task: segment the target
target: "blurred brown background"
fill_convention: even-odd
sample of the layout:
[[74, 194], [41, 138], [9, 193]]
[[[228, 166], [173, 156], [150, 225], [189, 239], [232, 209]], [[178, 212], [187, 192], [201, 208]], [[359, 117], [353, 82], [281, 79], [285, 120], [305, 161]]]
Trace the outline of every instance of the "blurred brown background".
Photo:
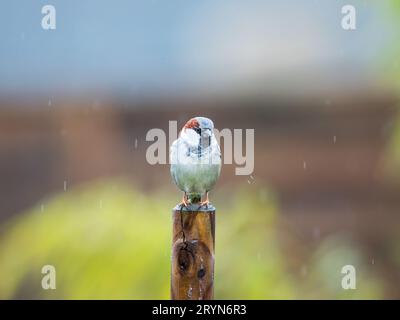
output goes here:
[[[300, 248], [311, 246], [322, 237], [338, 233], [349, 235], [365, 247], [373, 264], [377, 260], [392, 287], [394, 297], [400, 295], [397, 285], [400, 275], [385, 252], [387, 239], [396, 235], [400, 224], [398, 213], [400, 209], [399, 186], [384, 174], [384, 163], [388, 142], [393, 132], [397, 101], [394, 96], [377, 92], [362, 91], [344, 95], [305, 97], [301, 99], [274, 100], [263, 97], [192, 101], [179, 100], [135, 105], [112, 104], [100, 105], [88, 102], [81, 105], [54, 104], [29, 111], [8, 105], [1, 115], [1, 214], [1, 219], [5, 220], [33, 205], [46, 195], [63, 191], [65, 180], [68, 188], [95, 178], [111, 176], [123, 176], [150, 193], [161, 186], [169, 188], [179, 195], [170, 181], [168, 165], [148, 165], [145, 156], [146, 148], [152, 143], [145, 140], [147, 131], [153, 128], [161, 128], [168, 132], [168, 121], [177, 119], [180, 128], [189, 117], [201, 114], [213, 119], [217, 128], [254, 128], [256, 133], [254, 183], [268, 185], [277, 193], [282, 222], [302, 243], [286, 243], [295, 257]], [[235, 165], [225, 165], [218, 186], [253, 183], [247, 176], [236, 176], [234, 172]]]

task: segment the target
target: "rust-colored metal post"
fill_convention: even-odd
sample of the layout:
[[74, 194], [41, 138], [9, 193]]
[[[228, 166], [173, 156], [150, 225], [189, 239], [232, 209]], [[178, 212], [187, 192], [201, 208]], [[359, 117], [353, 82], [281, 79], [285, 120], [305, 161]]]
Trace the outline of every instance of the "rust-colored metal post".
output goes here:
[[176, 300], [213, 300], [214, 268], [215, 228], [215, 209], [211, 204], [206, 208], [199, 208], [199, 204], [191, 204], [190, 206], [181, 208], [178, 204], [173, 210], [173, 232], [172, 255], [171, 280], [171, 299]]

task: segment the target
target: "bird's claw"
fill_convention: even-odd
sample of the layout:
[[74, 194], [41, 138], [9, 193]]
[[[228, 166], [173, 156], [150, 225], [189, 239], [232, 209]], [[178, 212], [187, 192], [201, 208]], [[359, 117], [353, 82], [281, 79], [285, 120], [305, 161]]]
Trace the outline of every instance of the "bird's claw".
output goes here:
[[207, 193], [206, 191], [206, 199], [204, 201], [200, 202], [200, 205], [198, 209], [201, 209], [204, 205], [206, 210], [207, 208], [208, 210], [209, 200], [208, 191]]
[[205, 200], [207, 201], [200, 202], [200, 204], [198, 208], [199, 209], [200, 209], [205, 206], [205, 209], [208, 209], [209, 201], [210, 200]]
[[186, 202], [181, 202], [179, 205], [180, 209], [185, 208], [186, 208], [190, 205]]
[[189, 206], [189, 202], [187, 200], [186, 195], [184, 195], [180, 204], [179, 203], [180, 209], [181, 211], [183, 208], [187, 208]]

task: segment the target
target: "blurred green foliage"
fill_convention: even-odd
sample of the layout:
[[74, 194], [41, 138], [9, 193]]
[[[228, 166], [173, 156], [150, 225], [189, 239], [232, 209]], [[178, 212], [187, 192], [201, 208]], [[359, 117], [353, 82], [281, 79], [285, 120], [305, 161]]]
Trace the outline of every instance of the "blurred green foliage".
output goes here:
[[[2, 227], [0, 242], [0, 298], [83, 299], [168, 299], [170, 282], [171, 210], [178, 195], [161, 192], [144, 194], [121, 180], [108, 180], [84, 185], [52, 197]], [[281, 249], [277, 234], [278, 211], [273, 195], [265, 188], [254, 188], [250, 190], [223, 190], [220, 198], [227, 200], [217, 204], [215, 297], [219, 299], [361, 298], [380, 298], [382, 293], [379, 282], [363, 271], [357, 274], [357, 279], [368, 278], [357, 290], [343, 290], [340, 286], [340, 266], [352, 261], [361, 264], [357, 251], [343, 244], [318, 250], [310, 263], [310, 273], [303, 280], [287, 270], [286, 259], [292, 254]], [[41, 289], [42, 267], [49, 264], [56, 267], [57, 290], [45, 290]]]
[[[313, 253], [310, 263], [311, 267], [310, 273], [307, 278], [310, 280], [307, 284], [306, 294], [309, 298], [322, 297], [326, 297], [338, 299], [375, 299], [384, 297], [384, 287], [382, 281], [375, 275], [368, 271], [372, 261], [366, 261], [357, 247], [351, 240], [346, 239], [346, 235], [336, 234], [324, 240]], [[346, 274], [341, 273], [343, 266], [350, 265], [356, 267], [356, 290], [344, 290], [342, 287], [342, 280]]]

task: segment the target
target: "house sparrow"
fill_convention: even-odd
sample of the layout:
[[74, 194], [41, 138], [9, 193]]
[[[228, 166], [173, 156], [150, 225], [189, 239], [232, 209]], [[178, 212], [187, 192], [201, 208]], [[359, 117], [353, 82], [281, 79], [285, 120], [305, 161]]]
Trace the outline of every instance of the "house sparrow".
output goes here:
[[[191, 203], [200, 203], [200, 207], [205, 205], [207, 207], [209, 203], [208, 193], [214, 186], [220, 174], [221, 166], [221, 152], [213, 131], [214, 127], [212, 120], [204, 117], [196, 117], [189, 120], [182, 129], [177, 140], [174, 141], [170, 149], [171, 175], [178, 188], [184, 192], [181, 205], [186, 207]], [[201, 202], [203, 194], [205, 197], [205, 201]]]

